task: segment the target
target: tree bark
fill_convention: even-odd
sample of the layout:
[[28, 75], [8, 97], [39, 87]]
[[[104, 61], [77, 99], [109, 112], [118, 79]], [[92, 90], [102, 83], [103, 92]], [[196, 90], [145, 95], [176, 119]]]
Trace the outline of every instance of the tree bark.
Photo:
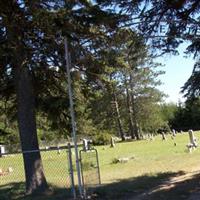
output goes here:
[[116, 120], [118, 125], [120, 136], [123, 142], [124, 140], [125, 142], [125, 138], [122, 126], [121, 118], [120, 114], [119, 109], [117, 98], [115, 93], [113, 93], [113, 97], [114, 103], [116, 114]]
[[135, 138], [138, 140], [140, 139], [139, 134], [138, 124], [137, 121], [136, 108], [135, 108], [136, 106], [134, 97], [134, 93], [132, 85], [133, 85], [133, 78], [131, 74], [130, 75], [130, 82], [131, 96], [130, 100], [131, 100], [132, 113], [133, 119], [133, 130]]
[[[26, 193], [29, 194], [37, 193], [41, 193], [46, 191], [48, 187], [46, 179], [43, 170], [42, 162], [40, 152], [38, 151], [39, 149], [37, 134], [36, 128], [35, 105], [33, 87], [31, 77], [28, 68], [24, 66], [20, 67], [15, 67], [14, 75], [15, 77], [15, 82], [17, 98], [18, 121], [18, 125], [21, 144], [23, 155], [26, 184]], [[25, 151], [32, 151], [35, 150], [38, 152], [30, 153], [25, 153]]]
[[132, 139], [135, 139], [134, 127], [133, 118], [133, 113], [132, 108], [130, 104], [130, 95], [128, 86], [127, 82], [126, 75], [124, 76], [125, 82], [126, 98], [128, 111], [129, 119], [129, 128], [130, 134]]

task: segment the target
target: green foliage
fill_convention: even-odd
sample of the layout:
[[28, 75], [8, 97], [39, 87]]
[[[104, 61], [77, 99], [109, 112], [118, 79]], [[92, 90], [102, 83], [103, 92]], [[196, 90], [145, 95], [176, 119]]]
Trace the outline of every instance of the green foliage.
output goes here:
[[163, 103], [165, 104], [161, 104], [160, 107], [161, 112], [161, 116], [163, 120], [169, 123], [170, 126], [172, 124], [170, 123], [174, 120], [176, 112], [177, 112], [178, 108], [176, 104], [172, 103]]
[[166, 29], [165, 34], [166, 38], [155, 38], [152, 41], [155, 43], [153, 45], [154, 49], [157, 48], [165, 53], [172, 53], [177, 54], [177, 47], [184, 41], [188, 41], [189, 46], [187, 48], [187, 53], [193, 53], [196, 57], [200, 49], [197, 41], [200, 39], [198, 39], [199, 33], [196, 32], [199, 28], [199, 2], [195, 1], [196, 0], [186, 1], [182, 0], [178, 1], [171, 1], [167, 0], [159, 1], [151, 0], [145, 2], [144, 5], [142, 15], [141, 13], [140, 18], [143, 23], [138, 27], [143, 34], [147, 37], [151, 35], [152, 36], [158, 35], [162, 34], [159, 29], [158, 30], [159, 25], [163, 25], [163, 21], [165, 21], [164, 25], [166, 25]]
[[94, 125], [101, 129], [109, 130], [115, 134], [123, 132], [121, 133], [135, 134], [136, 129], [142, 129], [146, 126], [150, 127], [145, 129], [152, 132], [157, 130], [162, 124], [159, 120], [159, 112], [155, 105], [161, 101], [163, 94], [155, 88], [161, 82], [156, 78], [164, 72], [156, 69], [160, 66], [158, 63], [154, 63], [142, 38], [129, 28], [125, 29], [121, 29], [113, 35], [113, 40], [109, 48], [99, 54], [103, 57], [108, 67], [105, 70], [104, 76], [101, 76], [103, 86], [102, 91], [94, 90], [94, 97], [90, 103], [92, 111], [91, 115]]
[[105, 131], [101, 131], [99, 132], [95, 135], [92, 137], [93, 144], [96, 145], [105, 145], [110, 144], [111, 137], [112, 135]]
[[[110, 10], [103, 1], [93, 2], [80, 2], [72, 1], [67, 5], [61, 0], [56, 2], [48, 1], [44, 5], [38, 1], [38, 5], [42, 4], [38, 9], [30, 3], [19, 2], [15, 3], [3, 2], [5, 9], [1, 10], [0, 26], [2, 27], [1, 37], [4, 44], [0, 48], [1, 55], [0, 64], [2, 65], [0, 79], [3, 87], [1, 95], [4, 99], [8, 98], [12, 99], [13, 112], [16, 117], [16, 98], [14, 90], [14, 77], [12, 71], [16, 63], [25, 63], [24, 67], [27, 67], [31, 72], [35, 92], [37, 116], [38, 134], [40, 139], [50, 140], [61, 137], [67, 138], [70, 134], [71, 130], [69, 106], [69, 100], [67, 96], [67, 86], [66, 82], [63, 44], [61, 41], [61, 34], [68, 39], [69, 50], [71, 54], [72, 68], [71, 72], [73, 85], [76, 118], [77, 122], [77, 133], [80, 135], [89, 135], [100, 130], [107, 130], [113, 134], [118, 135], [119, 131], [119, 119], [124, 133], [129, 133], [138, 131], [145, 132], [155, 132], [160, 128], [167, 124], [171, 126], [174, 116], [173, 111], [163, 107], [160, 111], [157, 105], [161, 102], [163, 94], [155, 88], [160, 82], [157, 77], [164, 72], [158, 70], [159, 64], [153, 62], [153, 57], [149, 52], [149, 48], [145, 43], [144, 38], [134, 31], [134, 27], [118, 28], [131, 15], [126, 9], [134, 11], [135, 14], [140, 12], [139, 6], [141, 2], [129, 2], [121, 4], [119, 1], [113, 1], [110, 5], [115, 6], [120, 5], [119, 9], [124, 9], [122, 13], [115, 10]], [[11, 3], [16, 8], [13, 12], [13, 17], [17, 20], [9, 24], [7, 20], [11, 14], [8, 12], [11, 7]], [[150, 17], [150, 14], [147, 6], [143, 13], [144, 21]], [[119, 107], [118, 115], [113, 103], [115, 95]], [[25, 18], [30, 15], [30, 21], [19, 18], [18, 12]], [[11, 45], [12, 44], [16, 47], [22, 42], [22, 45], [17, 52]], [[158, 14], [153, 7], [151, 15], [157, 17]], [[18, 27], [18, 34], [11, 29], [16, 26]], [[162, 4], [158, 3], [161, 6], [157, 9], [163, 10]], [[145, 28], [146, 22], [139, 28]], [[7, 34], [12, 37], [7, 41]], [[146, 27], [153, 25], [149, 23]], [[19, 32], [24, 34], [18, 36]], [[29, 9], [29, 14], [25, 10]], [[54, 12], [50, 12], [53, 8]], [[132, 120], [132, 128], [130, 125]]]
[[[137, 14], [144, 21], [140, 27], [145, 36], [150, 35], [154, 25], [158, 25], [163, 18], [172, 22], [169, 27], [168, 38], [162, 40], [162, 46], [168, 52], [177, 47], [183, 41], [170, 38], [174, 36], [181, 36], [180, 32], [185, 29], [187, 24], [199, 9], [198, 3], [185, 1], [180, 4], [163, 1], [130, 1], [126, 2], [114, 1], [78, 1], [73, 0], [69, 2], [63, 0], [55, 1], [50, 0], [44, 1], [22, 1], [0, 1], [0, 80], [1, 88], [0, 93], [1, 103], [9, 102], [9, 105], [4, 107], [0, 119], [4, 123], [0, 124], [1, 136], [1, 141], [11, 144], [18, 140], [16, 124], [16, 116], [18, 116], [20, 138], [24, 149], [38, 149], [37, 135], [42, 140], [48, 140], [66, 138], [70, 135], [70, 127], [69, 102], [67, 94], [66, 74], [65, 70], [63, 36], [68, 40], [68, 45], [71, 56], [71, 72], [73, 80], [76, 119], [78, 128], [77, 133], [86, 135], [97, 132], [93, 143], [100, 144], [107, 144], [110, 140], [110, 136], [106, 133], [108, 129], [112, 133], [120, 132], [123, 140], [125, 130], [138, 139], [138, 130], [153, 132], [164, 126], [167, 122], [161, 118], [157, 106], [162, 98], [162, 94], [154, 88], [161, 83], [156, 79], [161, 72], [154, 69], [159, 65], [153, 62], [153, 58], [144, 40], [137, 31], [131, 30], [133, 26], [129, 28], [120, 28]], [[192, 100], [192, 104], [188, 101], [184, 109], [180, 109], [177, 115], [178, 122], [184, 123], [185, 128], [191, 126], [188, 119], [200, 119], [197, 113], [199, 102]], [[196, 55], [199, 50], [199, 42], [189, 38], [192, 43], [188, 50]], [[196, 87], [199, 79], [192, 79], [190, 83], [196, 81], [192, 88]], [[25, 170], [27, 165], [32, 160], [24, 159]], [[100, 103], [93, 99], [96, 94], [100, 100]], [[197, 122], [192, 124], [195, 129], [199, 127]], [[190, 93], [191, 84], [185, 88]], [[179, 19], [179, 24], [170, 19]], [[149, 2], [153, 4], [149, 6], [145, 4]], [[95, 111], [99, 104], [101, 108]], [[195, 20], [200, 20], [195, 15]], [[191, 28], [196, 31], [196, 26]], [[111, 107], [114, 101], [115, 107]], [[103, 133], [97, 133], [103, 129]], [[34, 180], [30, 176], [28, 180]], [[36, 121], [39, 127], [36, 128]]]
[[90, 99], [90, 102], [89, 107], [91, 111], [89, 116], [94, 126], [98, 130], [108, 130], [110, 134], [116, 132], [116, 125], [114, 109], [112, 103], [112, 94], [108, 92], [110, 91], [105, 90], [103, 91], [94, 91]]
[[[184, 51], [188, 56], [192, 55], [196, 58], [196, 62], [194, 66], [193, 71], [190, 77], [184, 85], [182, 91], [186, 97], [198, 97], [200, 93], [199, 80], [200, 82], [199, 52], [200, 54], [199, 38], [199, 34], [200, 24], [199, 26], [200, 19], [199, 10], [200, 12], [199, 2], [194, 0], [188, 1], [183, 0], [177, 1], [171, 1], [167, 0], [159, 1], [152, 0], [148, 1], [145, 1], [142, 13], [140, 16], [140, 20], [144, 23], [139, 24], [138, 28], [141, 32], [144, 37], [151, 37], [160, 35], [164, 35], [167, 37], [161, 38], [163, 39], [154, 37], [151, 44], [154, 52], [161, 54], [166, 53], [171, 53], [178, 56], [178, 47], [183, 43], [187, 45], [185, 51]], [[160, 29], [164, 28], [165, 29], [162, 34]]]
[[184, 96], [188, 98], [198, 97], [200, 94], [200, 83], [199, 85], [200, 79], [200, 64], [198, 60], [194, 66], [194, 68], [190, 77], [187, 81], [182, 88], [182, 93], [184, 93]]
[[199, 122], [200, 118], [200, 100], [199, 96], [198, 98], [193, 97], [195, 98], [190, 98], [186, 100], [185, 104], [179, 104], [177, 111], [175, 114], [174, 121], [173, 119], [172, 124], [173, 128], [179, 131], [182, 130], [188, 131], [190, 129], [195, 130], [199, 130], [200, 128]]
[[19, 140], [18, 129], [17, 125], [16, 118], [17, 117], [13, 116], [13, 110], [12, 112], [13, 107], [13, 103], [14, 102], [1, 100], [0, 103], [0, 143], [3, 143], [7, 145], [11, 151], [12, 149], [19, 150]]

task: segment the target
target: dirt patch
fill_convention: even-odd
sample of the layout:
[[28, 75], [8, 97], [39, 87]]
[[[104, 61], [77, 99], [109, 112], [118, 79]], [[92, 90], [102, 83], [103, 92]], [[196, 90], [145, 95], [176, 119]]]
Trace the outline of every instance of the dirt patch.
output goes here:
[[193, 172], [188, 173], [184, 173], [181, 175], [177, 175], [173, 177], [159, 185], [134, 197], [127, 199], [130, 200], [155, 200], [159, 199], [166, 200], [192, 200], [196, 200], [200, 199], [200, 185], [199, 183], [200, 171], [195, 171]]
[[187, 172], [179, 171], [180, 172], [172, 173], [173, 172], [154, 174], [156, 175], [147, 174], [139, 177], [135, 177], [130, 179], [122, 179], [116, 182], [109, 184], [101, 186], [97, 192], [95, 197], [90, 199], [107, 200], [115, 199], [120, 200], [200, 200], [200, 171]]

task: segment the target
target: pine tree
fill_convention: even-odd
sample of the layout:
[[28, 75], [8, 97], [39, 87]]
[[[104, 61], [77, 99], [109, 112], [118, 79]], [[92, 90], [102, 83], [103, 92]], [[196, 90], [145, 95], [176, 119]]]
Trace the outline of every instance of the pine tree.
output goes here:
[[[93, 4], [83, 0], [79, 4], [75, 1], [66, 2], [61, 0], [55, 2], [50, 0], [38, 1], [3, 1], [0, 2], [0, 38], [1, 42], [0, 53], [0, 61], [1, 69], [0, 80], [2, 84], [1, 95], [2, 99], [7, 97], [16, 99], [19, 132], [22, 149], [24, 151], [39, 150], [36, 125], [36, 103], [39, 104], [45, 99], [56, 99], [56, 89], [59, 90], [62, 80], [58, 79], [64, 77], [64, 52], [62, 43], [59, 43], [60, 33], [64, 36], [68, 38], [73, 64], [80, 69], [82, 68], [89, 72], [95, 72], [96, 66], [100, 66], [100, 62], [95, 56], [94, 49], [98, 49], [107, 36], [107, 31], [112, 32], [118, 25], [122, 18], [118, 15], [102, 8], [98, 5]], [[25, 168], [26, 184], [26, 193], [44, 192], [48, 187], [44, 174], [40, 153], [36, 152], [30, 156], [26, 153], [23, 154]], [[101, 66], [96, 73], [101, 72]]]

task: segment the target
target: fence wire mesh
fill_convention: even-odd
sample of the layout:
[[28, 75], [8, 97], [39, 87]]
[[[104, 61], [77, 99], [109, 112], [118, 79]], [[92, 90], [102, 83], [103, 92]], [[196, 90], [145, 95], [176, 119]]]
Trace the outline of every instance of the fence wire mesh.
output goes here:
[[83, 183], [85, 190], [88, 190], [90, 188], [94, 188], [94, 187], [99, 185], [100, 183], [100, 173], [99, 168], [98, 155], [96, 149], [91, 149], [93, 150], [85, 151], [81, 150], [80, 153], [81, 167], [82, 173], [82, 177]]
[[[70, 173], [69, 169], [68, 152], [67, 147], [65, 148], [58, 149], [54, 148], [54, 149], [43, 150], [40, 152], [42, 160], [44, 171], [45, 176], [48, 183], [53, 189], [62, 188], [70, 189], [71, 185], [70, 180]], [[20, 186], [24, 191], [25, 189], [25, 179], [24, 168], [23, 157], [22, 153], [14, 153], [12, 154], [6, 154], [1, 157], [0, 158], [0, 188], [9, 187], [13, 185], [20, 184]], [[27, 153], [30, 157], [34, 152], [29, 152]]]

